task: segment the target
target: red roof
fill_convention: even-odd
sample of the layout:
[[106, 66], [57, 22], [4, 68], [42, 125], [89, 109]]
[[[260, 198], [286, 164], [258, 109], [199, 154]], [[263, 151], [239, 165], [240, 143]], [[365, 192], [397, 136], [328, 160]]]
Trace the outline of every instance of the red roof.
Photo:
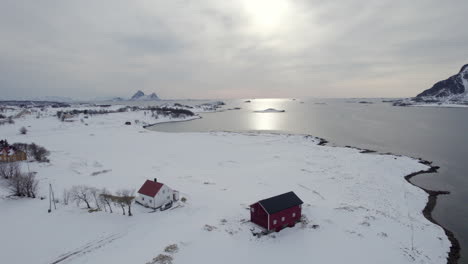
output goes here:
[[162, 183], [156, 182], [150, 180], [146, 180], [146, 181], [139, 190], [138, 193], [148, 196], [153, 197], [157, 194], [163, 185]]

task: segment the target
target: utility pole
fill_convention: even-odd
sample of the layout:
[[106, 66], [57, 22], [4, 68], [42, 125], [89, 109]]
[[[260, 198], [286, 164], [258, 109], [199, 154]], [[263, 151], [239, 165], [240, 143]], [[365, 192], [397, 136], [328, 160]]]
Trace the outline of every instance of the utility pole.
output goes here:
[[52, 209], [52, 203], [54, 204], [54, 208], [56, 211], [56, 204], [54, 194], [52, 187], [51, 183], [50, 185], [49, 183], [49, 208], [48, 213], [51, 213]]

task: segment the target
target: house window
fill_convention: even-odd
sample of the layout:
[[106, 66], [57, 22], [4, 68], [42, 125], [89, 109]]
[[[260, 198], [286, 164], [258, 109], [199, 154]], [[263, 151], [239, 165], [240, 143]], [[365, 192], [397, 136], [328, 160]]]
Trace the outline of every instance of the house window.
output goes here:
[[151, 203], [152, 201], [150, 198], [149, 202]]
[[277, 224], [277, 220], [275, 220], [277, 219], [273, 220], [273, 225], [276, 225]]
[[283, 223], [285, 221], [285, 217], [282, 217], [281, 220]]
[[252, 206], [251, 208], [251, 212], [255, 212], [255, 210]]
[[295, 217], [297, 215], [294, 213], [292, 213], [292, 217]]
[[144, 197], [142, 197], [143, 202], [144, 201]]
[[165, 192], [165, 190], [163, 190], [163, 195]]

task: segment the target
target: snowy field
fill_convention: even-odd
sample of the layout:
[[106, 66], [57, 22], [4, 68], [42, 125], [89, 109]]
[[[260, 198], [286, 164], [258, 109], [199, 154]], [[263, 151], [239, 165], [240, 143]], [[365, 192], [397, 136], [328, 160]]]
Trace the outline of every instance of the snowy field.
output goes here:
[[[5, 188], [0, 187], [0, 257], [2, 263], [138, 263], [145, 264], [160, 254], [170, 255], [175, 263], [414, 263], [445, 263], [450, 244], [442, 229], [426, 220], [421, 213], [427, 201], [427, 193], [403, 180], [406, 174], [429, 168], [414, 159], [389, 155], [361, 154], [357, 149], [317, 146], [318, 140], [310, 137], [266, 134], [202, 133], [163, 133], [148, 131], [137, 125], [125, 126], [124, 121], [146, 120], [142, 111], [89, 117], [85, 122], [62, 122], [51, 116], [38, 119], [33, 115], [27, 115], [15, 120], [15, 124], [0, 126], [0, 137], [11, 142], [38, 143], [51, 151], [50, 164], [23, 163], [23, 170], [38, 171], [40, 195], [47, 196], [49, 183], [53, 185], [57, 198], [61, 198], [62, 191], [74, 185], [82, 184], [114, 191], [124, 188], [138, 190], [145, 180], [155, 178], [180, 192], [187, 200], [164, 212], [155, 212], [137, 205], [133, 207], [134, 217], [123, 216], [117, 208], [113, 214], [102, 212], [91, 213], [73, 204], [58, 204], [58, 208], [49, 214], [47, 200], [8, 197]], [[251, 234], [257, 227], [249, 221], [249, 205], [259, 200], [293, 190], [304, 202], [303, 211], [309, 222], [258, 238]], [[165, 253], [164, 249], [171, 244], [178, 244], [178, 252]], [[24, 125], [29, 133], [21, 136], [18, 129]], [[108, 171], [94, 176], [98, 171]]]

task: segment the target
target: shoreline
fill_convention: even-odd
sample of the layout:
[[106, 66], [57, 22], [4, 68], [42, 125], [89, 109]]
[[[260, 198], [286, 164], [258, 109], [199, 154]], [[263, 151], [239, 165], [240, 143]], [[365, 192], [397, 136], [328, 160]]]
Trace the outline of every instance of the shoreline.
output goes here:
[[186, 119], [180, 120], [173, 120], [160, 122], [146, 125], [142, 126], [144, 129], [148, 129], [147, 128], [155, 126], [159, 124], [172, 123], [183, 122], [192, 121], [197, 119], [201, 119], [202, 117], [198, 115], [197, 117], [199, 118]]
[[[411, 178], [421, 174], [432, 173], [436, 173], [440, 167], [431, 165], [433, 162], [419, 158], [409, 157], [420, 161], [419, 163], [429, 166], [430, 168], [408, 174], [404, 178], [408, 183], [421, 189], [428, 194], [428, 200], [422, 212], [424, 217], [432, 223], [442, 228], [444, 232], [451, 244], [447, 259], [447, 264], [458, 264], [458, 260], [460, 259], [460, 253], [461, 249], [460, 244], [454, 233], [441, 224], [432, 217], [432, 213], [437, 203], [437, 196], [450, 194], [449, 191], [430, 190], [417, 185], [411, 181]], [[404, 156], [402, 155], [386, 152], [388, 153], [380, 153], [374, 150], [360, 148], [347, 145], [345, 146], [341, 146], [327, 145], [331, 142], [323, 138], [307, 134], [302, 134], [306, 139], [318, 139], [317, 146], [327, 146], [334, 147], [351, 148], [359, 150], [363, 154], [391, 155], [396, 156]], [[268, 133], [267, 131], [266, 134], [300, 135], [301, 134], [283, 133]], [[244, 132], [219, 131], [222, 132], [242, 134]], [[253, 133], [265, 133], [265, 132], [259, 131]], [[244, 133], [252, 133], [251, 131]]]
[[425, 191], [428, 195], [428, 201], [425, 207], [422, 212], [423, 212], [424, 217], [434, 224], [440, 226], [444, 231], [446, 235], [451, 243], [450, 251], [447, 258], [447, 264], [457, 264], [460, 258], [460, 254], [461, 248], [459, 242], [452, 231], [449, 230], [439, 223], [432, 217], [432, 213], [437, 203], [437, 199], [438, 195], [446, 195], [451, 193], [448, 191], [442, 191], [430, 190], [423, 187], [417, 185], [411, 182], [411, 178], [421, 174], [433, 173], [437, 173], [439, 166], [433, 166], [431, 162], [424, 160], [420, 159], [420, 163], [430, 166], [429, 169], [416, 172], [410, 174], [404, 177], [407, 182]]
[[[447, 264], [458, 264], [458, 260], [460, 259], [461, 246], [458, 240], [453, 232], [445, 227], [437, 221], [432, 217], [432, 213], [435, 208], [437, 204], [437, 197], [440, 195], [447, 195], [451, 193], [447, 191], [432, 190], [419, 186], [411, 181], [412, 178], [420, 174], [437, 173], [440, 166], [432, 166], [433, 162], [418, 158], [410, 157], [419, 160], [419, 163], [429, 166], [428, 170], [422, 170], [408, 174], [409, 175], [404, 176], [405, 180], [410, 184], [423, 190], [428, 194], [428, 200], [425, 207], [422, 211], [424, 217], [432, 223], [442, 228], [444, 231], [451, 244], [447, 259]], [[391, 155], [396, 156], [402, 156], [402, 155], [390, 153], [391, 152], [384, 153], [380, 153], [374, 150], [360, 148], [347, 145], [345, 148], [351, 148], [359, 150], [363, 154]], [[323, 146], [327, 145], [328, 141], [322, 138], [319, 138], [320, 141], [319, 145]], [[331, 146], [334, 147], [340, 147], [338, 146]]]

